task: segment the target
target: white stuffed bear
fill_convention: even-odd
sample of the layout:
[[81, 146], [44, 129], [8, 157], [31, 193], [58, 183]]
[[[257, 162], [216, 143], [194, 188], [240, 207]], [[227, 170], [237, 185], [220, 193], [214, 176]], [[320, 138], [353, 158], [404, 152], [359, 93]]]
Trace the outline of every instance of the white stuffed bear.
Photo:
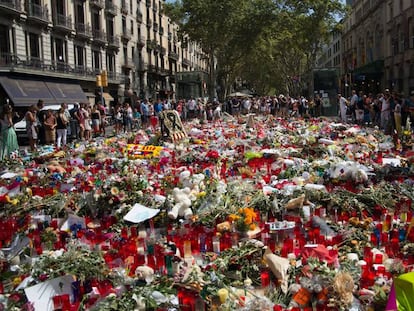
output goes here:
[[184, 189], [178, 188], [177, 187], [173, 189], [172, 193], [173, 199], [175, 203], [171, 210], [169, 211], [168, 216], [172, 219], [176, 219], [179, 217], [177, 216], [183, 217], [188, 220], [193, 214], [191, 207], [192, 204], [190, 196], [191, 194], [191, 189], [187, 187], [183, 188]]

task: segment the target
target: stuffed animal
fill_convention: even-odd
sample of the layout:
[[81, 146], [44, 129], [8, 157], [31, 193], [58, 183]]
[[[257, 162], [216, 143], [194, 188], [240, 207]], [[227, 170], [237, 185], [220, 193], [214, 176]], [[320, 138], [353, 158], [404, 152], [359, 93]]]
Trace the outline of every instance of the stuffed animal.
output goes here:
[[307, 277], [301, 277], [300, 279], [300, 283], [298, 284], [293, 284], [289, 289], [289, 290], [292, 294], [292, 299], [289, 305], [290, 308], [304, 308], [310, 305], [311, 305], [313, 293], [314, 293], [314, 285], [312, 279], [311, 279]]
[[172, 219], [176, 219], [179, 217], [183, 217], [186, 219], [190, 219], [193, 214], [191, 207], [192, 204], [190, 196], [191, 192], [191, 188], [186, 187], [182, 189], [177, 187], [173, 189], [172, 193], [173, 199], [175, 203], [171, 210], [168, 212], [168, 216]]
[[145, 280], [147, 284], [149, 284], [153, 281], [154, 275], [154, 270], [150, 267], [145, 265], [143, 266], [136, 267], [135, 274], [140, 280]]

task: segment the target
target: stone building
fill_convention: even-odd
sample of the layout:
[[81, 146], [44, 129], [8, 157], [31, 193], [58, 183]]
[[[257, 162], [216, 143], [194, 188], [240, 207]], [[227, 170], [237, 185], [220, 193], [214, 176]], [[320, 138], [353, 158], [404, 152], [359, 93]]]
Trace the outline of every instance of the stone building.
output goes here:
[[207, 66], [205, 54], [197, 45], [190, 41], [179, 40], [176, 26], [161, 11], [164, 0], [6, 0], [0, 0], [0, 102], [4, 104], [6, 97], [17, 107], [26, 107], [41, 98], [47, 103], [72, 103], [88, 100], [92, 103], [101, 98], [100, 90], [96, 85], [96, 75], [106, 70], [108, 78], [108, 86], [103, 88], [103, 96], [106, 104], [141, 98], [174, 98], [177, 85], [176, 73], [184, 71], [205, 71]]
[[342, 77], [349, 87], [373, 93], [381, 92], [386, 88], [406, 94], [414, 90], [414, 0], [353, 0], [351, 8], [351, 13], [344, 21], [344, 27], [342, 41]]

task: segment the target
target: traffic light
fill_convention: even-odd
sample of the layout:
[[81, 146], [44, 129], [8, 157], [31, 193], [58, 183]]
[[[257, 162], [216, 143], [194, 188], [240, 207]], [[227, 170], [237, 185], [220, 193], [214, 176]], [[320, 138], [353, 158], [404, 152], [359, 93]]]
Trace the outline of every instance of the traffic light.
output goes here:
[[96, 76], [96, 86], [101, 87], [103, 86], [102, 83], [101, 75], [99, 74], [97, 75]]
[[104, 69], [101, 73], [101, 79], [102, 85], [103, 87], [107, 87], [108, 86], [108, 82], [107, 71], [105, 70]]

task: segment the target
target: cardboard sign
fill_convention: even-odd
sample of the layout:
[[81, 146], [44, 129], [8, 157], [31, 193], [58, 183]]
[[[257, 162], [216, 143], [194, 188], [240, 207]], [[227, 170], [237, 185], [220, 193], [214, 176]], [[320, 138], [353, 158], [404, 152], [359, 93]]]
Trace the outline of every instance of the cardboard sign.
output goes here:
[[50, 311], [55, 310], [54, 305], [52, 298], [55, 296], [67, 294], [72, 295], [72, 290], [71, 285], [73, 281], [75, 281], [74, 277], [69, 275], [49, 280], [45, 282], [37, 284], [33, 286], [29, 287], [24, 290], [28, 300], [33, 303], [35, 311]]

